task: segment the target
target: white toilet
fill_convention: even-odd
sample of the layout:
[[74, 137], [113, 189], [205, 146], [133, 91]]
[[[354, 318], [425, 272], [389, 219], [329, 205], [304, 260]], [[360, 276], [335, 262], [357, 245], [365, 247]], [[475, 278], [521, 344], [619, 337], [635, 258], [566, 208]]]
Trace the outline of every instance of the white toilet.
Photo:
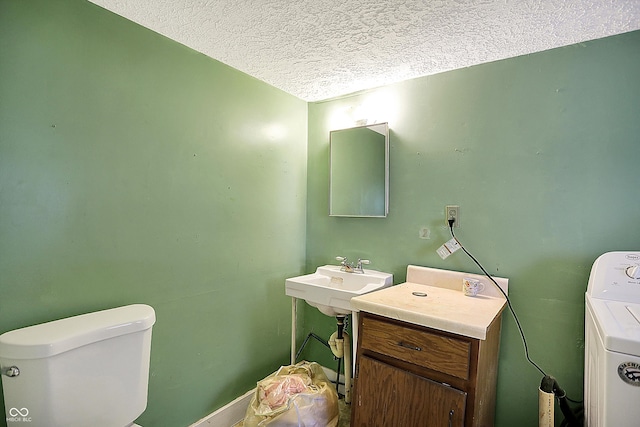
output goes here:
[[7, 426], [52, 427], [130, 427], [146, 408], [147, 400], [152, 327], [155, 322], [155, 312], [151, 306], [136, 304], [77, 316], [19, 329], [0, 335], [0, 365], [6, 413]]

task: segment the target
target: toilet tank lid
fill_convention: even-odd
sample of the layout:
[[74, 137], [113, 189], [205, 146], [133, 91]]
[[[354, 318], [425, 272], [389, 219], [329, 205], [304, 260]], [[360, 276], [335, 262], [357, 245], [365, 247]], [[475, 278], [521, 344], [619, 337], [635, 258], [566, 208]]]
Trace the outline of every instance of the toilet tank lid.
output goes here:
[[151, 328], [155, 322], [155, 312], [152, 307], [142, 304], [135, 304], [71, 317], [10, 331], [0, 335], [0, 358], [13, 359], [34, 359], [48, 357], [95, 342]]

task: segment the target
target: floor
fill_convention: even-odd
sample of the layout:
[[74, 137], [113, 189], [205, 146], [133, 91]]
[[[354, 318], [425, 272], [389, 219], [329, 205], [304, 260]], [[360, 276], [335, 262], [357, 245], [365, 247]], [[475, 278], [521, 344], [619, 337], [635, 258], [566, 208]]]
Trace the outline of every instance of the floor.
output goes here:
[[339, 420], [338, 427], [349, 427], [350, 425], [351, 408], [351, 404], [346, 404], [343, 400], [339, 400]]
[[[344, 398], [339, 401], [339, 420], [338, 427], [349, 427], [350, 425], [351, 405], [344, 402]], [[241, 422], [232, 427], [243, 427], [243, 422]]]

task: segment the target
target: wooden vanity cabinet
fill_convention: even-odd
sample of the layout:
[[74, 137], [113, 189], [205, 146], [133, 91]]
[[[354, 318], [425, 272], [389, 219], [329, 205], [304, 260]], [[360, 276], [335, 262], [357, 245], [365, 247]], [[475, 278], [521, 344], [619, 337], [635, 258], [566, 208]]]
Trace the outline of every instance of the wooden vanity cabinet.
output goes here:
[[495, 402], [500, 329], [500, 315], [495, 319], [488, 329], [486, 339], [482, 340], [449, 333], [368, 313], [361, 312], [352, 404], [351, 427], [491, 427], [494, 423]]

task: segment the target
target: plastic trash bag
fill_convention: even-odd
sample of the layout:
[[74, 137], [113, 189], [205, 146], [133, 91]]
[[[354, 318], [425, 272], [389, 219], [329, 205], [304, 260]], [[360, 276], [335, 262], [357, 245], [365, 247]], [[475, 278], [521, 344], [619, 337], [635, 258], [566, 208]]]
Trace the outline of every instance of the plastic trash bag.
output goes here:
[[303, 361], [295, 365], [285, 366], [257, 383], [256, 391], [246, 412], [243, 427], [337, 427], [339, 415], [338, 402], [338, 395], [319, 364], [312, 362]]

